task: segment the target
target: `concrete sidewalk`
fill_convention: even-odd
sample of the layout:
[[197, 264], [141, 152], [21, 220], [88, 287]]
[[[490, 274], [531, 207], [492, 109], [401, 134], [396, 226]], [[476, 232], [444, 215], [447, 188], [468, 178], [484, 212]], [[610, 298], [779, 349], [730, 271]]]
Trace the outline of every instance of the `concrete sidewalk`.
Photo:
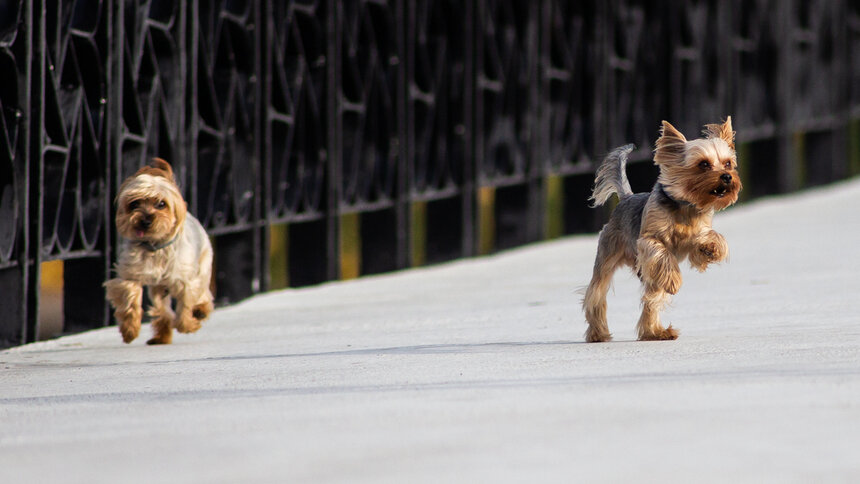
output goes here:
[[860, 179], [788, 197], [758, 201], [716, 215], [715, 228], [726, 236], [732, 251], [731, 261], [701, 274], [685, 269], [685, 283], [663, 320], [682, 330], [677, 342], [633, 342], [638, 309], [638, 282], [626, 272], [617, 274], [609, 311], [612, 344], [582, 344], [585, 326], [575, 290], [587, 283], [597, 243], [594, 236], [575, 237], [478, 259], [306, 289], [270, 293], [215, 312], [197, 335], [177, 335], [173, 346], [147, 347], [148, 325], [133, 345], [124, 345], [115, 327], [0, 352], [0, 483], [73, 482], [86, 483], [425, 482], [859, 482], [860, 471]]

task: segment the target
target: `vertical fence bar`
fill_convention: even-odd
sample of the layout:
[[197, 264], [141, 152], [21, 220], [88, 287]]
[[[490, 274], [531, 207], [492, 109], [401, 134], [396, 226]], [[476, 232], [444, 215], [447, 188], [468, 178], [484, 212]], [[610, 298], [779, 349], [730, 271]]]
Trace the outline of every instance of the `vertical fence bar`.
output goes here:
[[43, 115], [43, 105], [44, 93], [41, 79], [45, 74], [45, 42], [44, 38], [45, 20], [43, 1], [35, 1], [33, 7], [32, 29], [31, 72], [28, 89], [30, 90], [30, 121], [28, 158], [38, 162], [28, 163], [27, 190], [28, 196], [26, 218], [28, 240], [25, 271], [26, 275], [24, 293], [26, 304], [26, 319], [21, 342], [34, 341], [38, 330], [40, 276], [42, 229], [42, 213], [41, 192], [43, 173], [43, 165], [41, 161], [41, 130]]
[[467, 74], [470, 68], [471, 52], [469, 38], [472, 2], [458, 2], [451, 0], [425, 0], [417, 2], [407, 2], [406, 59], [404, 116], [406, 120], [405, 157], [409, 168], [407, 188], [415, 217], [411, 224], [413, 240], [413, 264], [440, 262], [471, 254], [472, 206], [471, 154], [469, 150], [470, 126], [471, 76]]
[[0, 304], [4, 309], [0, 319], [0, 347], [23, 342], [27, 338], [29, 271], [27, 261], [29, 237], [29, 179], [30, 163], [28, 163], [31, 127], [31, 113], [30, 104], [32, 97], [31, 75], [33, 54], [33, 6], [31, 2], [20, 2], [4, 10], [0, 23], [7, 37], [0, 43], [0, 106], [2, 110], [4, 132], [0, 138]]
[[262, 107], [264, 140], [261, 147], [263, 164], [263, 213], [270, 224], [287, 224], [279, 229], [283, 239], [275, 242], [282, 245], [269, 249], [284, 258], [285, 266], [273, 269], [285, 272], [286, 283], [292, 286], [319, 283], [336, 277], [336, 246], [329, 244], [333, 239], [331, 189], [332, 175], [330, 171], [331, 149], [329, 138], [331, 134], [329, 107], [330, 93], [328, 73], [333, 64], [329, 51], [331, 43], [328, 37], [331, 11], [327, 2], [303, 4], [296, 2], [278, 3], [260, 2], [264, 12], [264, 40], [262, 48], [266, 56], [262, 69], [264, 78]]
[[193, 9], [191, 18], [192, 86], [190, 113], [190, 135], [191, 157], [196, 167], [192, 183], [197, 187], [196, 207], [198, 217], [214, 239], [215, 257], [215, 286], [216, 300], [221, 303], [242, 299], [260, 291], [265, 274], [262, 264], [264, 243], [261, 233], [261, 191], [259, 152], [260, 128], [261, 70], [259, 2], [237, 2], [224, 4], [210, 0], [198, 0], [192, 3]]
[[847, 141], [847, 68], [844, 55], [845, 5], [840, 2], [822, 0], [794, 1], [787, 15], [787, 48], [791, 52], [786, 68], [790, 70], [786, 78], [790, 86], [788, 109], [788, 125], [797, 146], [796, 160], [797, 182], [800, 186], [824, 184], [844, 177], [847, 172], [847, 159], [843, 154]]
[[463, 188], [462, 201], [463, 233], [461, 246], [463, 255], [470, 256], [477, 254], [477, 192], [478, 188], [476, 162], [475, 137], [476, 128], [475, 124], [476, 82], [476, 45], [474, 41], [476, 33], [476, 8], [475, 1], [470, 0], [465, 2], [465, 18], [464, 37], [465, 47], [463, 97], [463, 144], [464, 155], [462, 160]]
[[477, 4], [475, 24], [475, 145], [476, 173], [483, 213], [481, 234], [483, 249], [504, 249], [538, 239], [541, 231], [542, 216], [536, 207], [540, 205], [542, 197], [539, 162], [534, 159], [538, 113], [537, 98], [539, 5], [535, 3], [489, 0], [479, 0]]
[[554, 0], [543, 3], [540, 34], [539, 104], [541, 108], [537, 143], [543, 147], [539, 160], [546, 177], [546, 236], [551, 237], [572, 233], [597, 230], [601, 221], [600, 212], [589, 208], [586, 201], [590, 195], [594, 166], [600, 155], [595, 146], [604, 130], [599, 127], [606, 114], [603, 104], [602, 68], [604, 64], [601, 21], [597, 5], [585, 2], [563, 2]]
[[781, 112], [780, 57], [779, 50], [782, 40], [778, 37], [782, 2], [759, 2], [735, 0], [722, 6], [726, 11], [728, 34], [733, 41], [726, 47], [730, 52], [727, 65], [729, 78], [729, 102], [737, 135], [738, 147], [743, 155], [739, 167], [743, 172], [744, 186], [743, 197], [764, 195], [779, 192], [781, 184], [778, 176], [779, 162], [786, 156], [780, 134]]
[[[77, 160], [78, 178], [75, 193], [78, 241], [72, 246], [82, 252], [82, 256], [64, 257], [63, 332], [75, 332], [105, 326], [109, 320], [109, 309], [102, 284], [109, 277], [113, 245], [110, 235], [111, 220], [110, 173], [112, 143], [115, 139], [114, 120], [108, 103], [109, 87], [114, 84], [112, 68], [115, 52], [113, 48], [113, 11], [111, 1], [91, 2], [88, 11], [76, 4], [71, 27], [73, 31], [65, 49], [73, 49], [76, 65], [77, 89], [81, 90], [82, 102], [74, 122], [77, 132], [73, 137], [71, 156]], [[63, 71], [59, 82], [68, 82]]]
[[328, 230], [327, 251], [331, 258], [329, 264], [328, 273], [334, 280], [341, 277], [340, 257], [342, 253], [340, 227], [341, 206], [343, 179], [343, 175], [340, 160], [343, 155], [341, 139], [342, 135], [342, 120], [339, 112], [340, 70], [340, 62], [342, 46], [342, 33], [338, 28], [338, 18], [342, 15], [341, 11], [342, 7], [340, 0], [325, 0], [328, 6], [327, 27], [328, 50], [327, 77], [328, 141], [329, 150], [328, 167], [329, 174], [327, 195], [328, 201], [327, 226]]
[[408, 218], [405, 193], [404, 127], [401, 119], [404, 70], [403, 44], [398, 41], [400, 2], [395, 0], [353, 2], [337, 1], [334, 21], [338, 42], [334, 91], [336, 106], [338, 145], [337, 161], [340, 179], [338, 210], [353, 229], [340, 239], [350, 247], [342, 247], [340, 251], [358, 252], [360, 274], [370, 274], [405, 267], [408, 253], [398, 230], [406, 228]]

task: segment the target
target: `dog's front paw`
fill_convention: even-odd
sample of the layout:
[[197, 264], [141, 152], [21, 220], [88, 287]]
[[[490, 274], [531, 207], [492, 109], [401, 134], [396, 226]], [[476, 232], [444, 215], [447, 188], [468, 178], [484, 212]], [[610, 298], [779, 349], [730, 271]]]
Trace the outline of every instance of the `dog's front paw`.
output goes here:
[[711, 242], [699, 245], [698, 249], [701, 255], [709, 262], [716, 262], [722, 259], [722, 253], [719, 246], [715, 243]]
[[612, 340], [612, 335], [606, 330], [598, 330], [593, 327], [589, 327], [585, 334], [585, 341], [589, 343], [600, 342], [607, 342]]
[[639, 338], [640, 341], [659, 341], [676, 340], [679, 335], [679, 331], [670, 326], [666, 328], [659, 328], [655, 331], [645, 333], [640, 335]]
[[720, 234], [711, 230], [709, 233], [699, 239], [695, 253], [691, 254], [691, 258], [697, 259], [695, 265], [705, 265], [709, 263], [721, 262], [727, 258], [728, 254], [728, 247], [725, 238]]
[[176, 321], [175, 328], [178, 332], [183, 333], [192, 333], [197, 331], [201, 328], [201, 324], [199, 320], [192, 317], [187, 318], [180, 318]]
[[171, 334], [167, 333], [169, 334], [163, 335], [158, 335], [154, 337], [147, 341], [147, 345], [162, 345], [171, 344], [172, 340]]
[[128, 344], [135, 340], [139, 334], [140, 328], [139, 324], [136, 325], [123, 322], [120, 326], [120, 332], [122, 336], [124, 343]]
[[125, 343], [131, 343], [139, 335], [142, 316], [142, 309], [137, 306], [131, 306], [123, 310], [119, 309], [115, 312], [115, 316], [119, 323], [119, 330]]

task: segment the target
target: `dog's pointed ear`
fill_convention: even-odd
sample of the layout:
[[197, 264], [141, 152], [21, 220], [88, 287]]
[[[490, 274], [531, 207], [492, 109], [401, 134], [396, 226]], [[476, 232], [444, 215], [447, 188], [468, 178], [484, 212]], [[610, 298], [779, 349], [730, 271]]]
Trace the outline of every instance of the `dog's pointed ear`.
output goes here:
[[661, 127], [660, 136], [657, 141], [656, 146], [654, 160], [657, 165], [676, 163], [682, 163], [684, 159], [685, 147], [687, 140], [684, 135], [668, 122], [664, 120]]
[[660, 135], [661, 133], [660, 139], [663, 139], [669, 141], [673, 140], [677, 142], [686, 142], [687, 140], [684, 135], [671, 124], [667, 121], [663, 120]]
[[168, 162], [160, 158], [156, 157], [151, 160], [149, 167], [150, 166], [156, 170], [164, 172], [162, 176], [171, 180], [174, 180], [174, 176], [173, 171], [171, 166]]
[[706, 124], [703, 133], [707, 138], [719, 138], [724, 140], [728, 144], [731, 149], [735, 150], [735, 131], [733, 131], [731, 120], [731, 116], [728, 116], [723, 124]]
[[161, 176], [175, 183], [173, 171], [169, 163], [161, 158], [153, 158], [149, 164], [139, 169], [136, 175], [147, 174], [154, 176]]

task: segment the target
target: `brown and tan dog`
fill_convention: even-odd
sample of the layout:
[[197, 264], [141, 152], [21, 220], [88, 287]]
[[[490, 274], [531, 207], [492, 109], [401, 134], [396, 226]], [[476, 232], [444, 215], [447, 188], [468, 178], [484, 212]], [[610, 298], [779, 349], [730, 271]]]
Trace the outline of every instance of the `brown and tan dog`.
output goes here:
[[737, 171], [737, 161], [731, 120], [729, 116], [724, 123], [705, 125], [704, 138], [689, 141], [668, 122], [663, 121], [661, 135], [656, 144], [654, 163], [660, 167], [660, 175], [651, 192], [633, 194], [625, 173], [626, 156], [634, 149], [634, 145], [626, 145], [611, 152], [598, 169], [592, 197], [593, 206], [603, 205], [613, 194], [618, 194], [619, 202], [610, 219], [600, 233], [592, 279], [586, 291], [583, 306], [588, 327], [584, 338], [589, 342], [611, 341], [606, 316], [606, 296], [614, 271], [623, 265], [632, 267], [643, 284], [642, 311], [637, 327], [639, 340], [669, 340], [678, 338], [678, 331], [671, 327], [663, 328], [658, 315], [671, 295], [676, 294], [683, 282], [678, 264], [687, 258], [698, 271], [705, 271], [709, 264], [722, 261], [728, 256], [728, 247], [724, 237], [710, 228], [714, 213], [735, 203], [742, 187]]
[[[199, 221], [187, 212], [186, 204], [175, 182], [172, 169], [166, 161], [157, 158], [124, 181], [119, 190], [117, 201], [116, 225], [119, 234], [123, 239], [116, 268], [117, 277], [106, 282], [107, 298], [115, 309], [115, 314], [124, 342], [129, 343], [139, 335], [142, 315], [142, 287], [147, 285], [152, 305], [148, 314], [153, 317], [152, 327], [154, 335], [147, 344], [169, 344], [172, 340], [172, 329], [185, 333], [196, 332], [213, 308], [213, 297], [210, 291], [213, 251], [208, 236]], [[176, 314], [171, 307], [171, 297], [177, 298]]]

